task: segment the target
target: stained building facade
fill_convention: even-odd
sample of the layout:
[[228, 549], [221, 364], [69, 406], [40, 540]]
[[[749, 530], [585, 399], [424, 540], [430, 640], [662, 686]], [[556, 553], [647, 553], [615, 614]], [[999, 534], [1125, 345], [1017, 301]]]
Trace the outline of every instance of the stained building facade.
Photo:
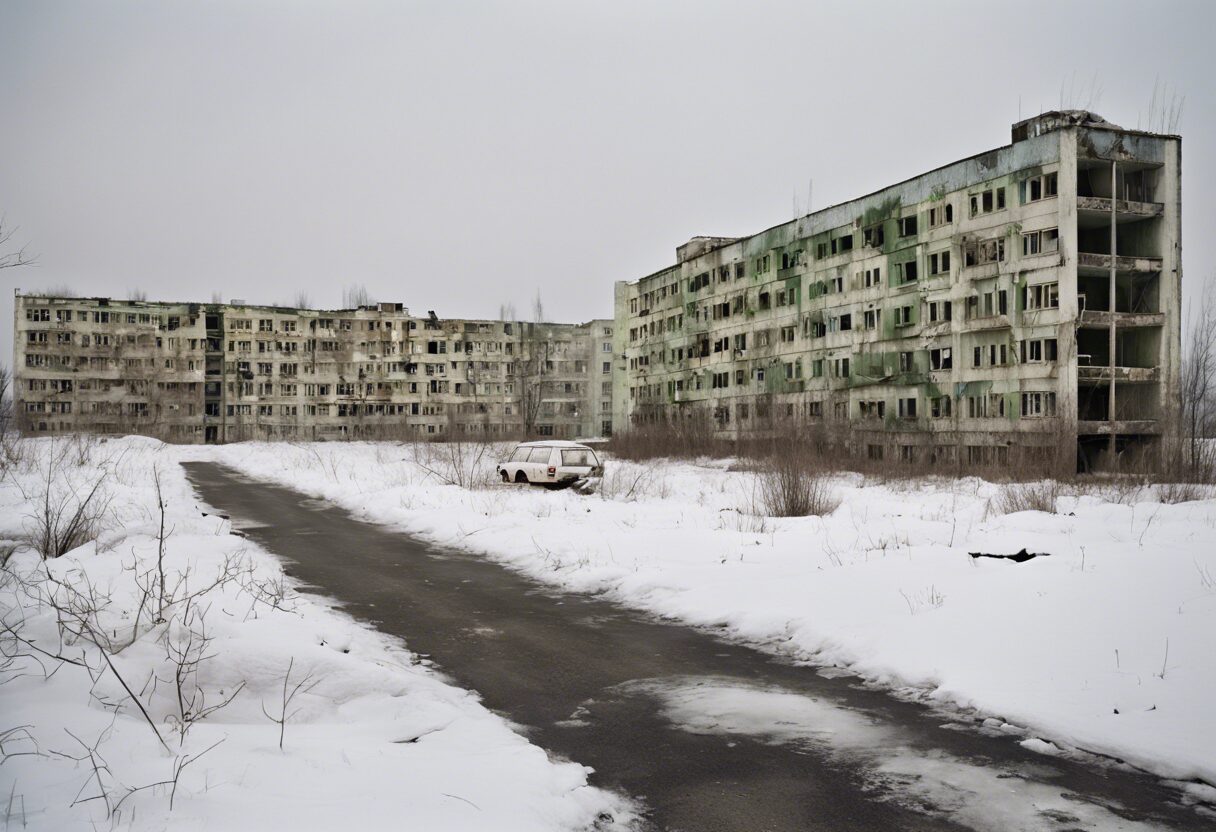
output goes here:
[[354, 309], [327, 311], [232, 304], [169, 303], [17, 294], [15, 301], [15, 398], [19, 428], [30, 434], [78, 431], [148, 434], [178, 443], [366, 438], [437, 439], [462, 437], [511, 438], [523, 436], [584, 437], [612, 433], [611, 378], [612, 320], [596, 320], [582, 325], [438, 318], [433, 314], [417, 317], [401, 304], [383, 303]]
[[615, 423], [619, 428], [702, 416], [721, 436], [763, 435], [784, 422], [821, 426], [870, 459], [995, 464], [1073, 454], [1083, 470], [1158, 445], [1175, 421], [1180, 359], [1181, 239], [1181, 138], [1122, 129], [1088, 111], [1049, 112], [1013, 125], [1011, 143], [745, 238], [697, 237], [677, 249], [676, 264], [616, 288]]

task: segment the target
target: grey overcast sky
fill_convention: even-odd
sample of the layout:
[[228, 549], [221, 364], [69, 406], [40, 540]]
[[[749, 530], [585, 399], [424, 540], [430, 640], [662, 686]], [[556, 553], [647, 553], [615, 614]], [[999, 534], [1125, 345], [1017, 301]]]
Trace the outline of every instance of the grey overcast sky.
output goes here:
[[549, 319], [572, 321], [611, 316], [613, 281], [638, 277], [674, 262], [674, 247], [696, 234], [741, 235], [787, 220], [813, 180], [813, 208], [823, 207], [1008, 142], [1011, 122], [1061, 104], [1090, 108], [1122, 126], [1146, 127], [1155, 84], [1186, 99], [1179, 130], [1184, 136], [1184, 265], [1189, 289], [1211, 277], [1216, 243], [1211, 194], [1216, 193], [1213, 23], [1216, 5], [1209, 2], [762, 2], [405, 2], [0, 0], [0, 212], [39, 259], [37, 267], [4, 271], [0, 337], [11, 346], [12, 290], [67, 286], [82, 294], [121, 297], [139, 288], [155, 299], [289, 302], [301, 290], [317, 305], [338, 305], [344, 284], [365, 284], [374, 297], [453, 317], [493, 317], [504, 301], [524, 312], [539, 289]]

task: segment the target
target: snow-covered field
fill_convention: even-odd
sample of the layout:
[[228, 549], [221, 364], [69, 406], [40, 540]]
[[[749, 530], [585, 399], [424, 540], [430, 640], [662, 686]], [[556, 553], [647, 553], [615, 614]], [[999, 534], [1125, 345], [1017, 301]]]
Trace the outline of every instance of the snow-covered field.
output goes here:
[[[298, 829], [553, 830], [622, 828], [630, 813], [619, 798], [587, 785], [585, 767], [551, 759], [469, 695], [417, 662], [402, 644], [364, 627], [322, 601], [294, 591], [275, 558], [239, 536], [220, 517], [204, 516], [176, 460], [187, 453], [148, 439], [128, 438], [107, 441], [41, 440], [18, 443], [23, 460], [6, 468], [0, 487], [0, 633], [0, 814], [7, 829]], [[37, 529], [37, 517], [75, 506], [99, 481], [100, 537], [48, 562], [19, 543]], [[165, 504], [164, 587], [158, 563], [160, 520], [154, 480], [159, 476]]]
[[[1216, 683], [1216, 500], [1161, 504], [1152, 490], [1102, 489], [1060, 497], [1057, 513], [998, 511], [1001, 486], [974, 479], [873, 483], [844, 474], [830, 484], [841, 505], [826, 518], [759, 517], [755, 475], [725, 462], [636, 464], [611, 462], [601, 490], [592, 496], [486, 483], [493, 461], [456, 457], [474, 451], [375, 443], [174, 447], [137, 437], [97, 442], [23, 441], [24, 458], [0, 482], [0, 560], [46, 510], [48, 463], [52, 509], [70, 486], [83, 495], [99, 478], [108, 508], [101, 537], [51, 561], [18, 546], [0, 575], [0, 812], [12, 828], [376, 828], [552, 830], [622, 826], [631, 815], [621, 799], [586, 785], [586, 768], [553, 759], [410, 655], [405, 645], [371, 631], [315, 597], [296, 593], [275, 558], [201, 510], [177, 462], [204, 458], [332, 500], [360, 517], [492, 558], [544, 581], [573, 591], [602, 593], [638, 609], [698, 625], [818, 664], [843, 667], [898, 692], [991, 717], [1007, 732], [1021, 725], [1026, 746], [1050, 754], [1073, 748], [1114, 756], [1168, 778], [1216, 783], [1216, 724], [1208, 710]], [[159, 516], [153, 475], [160, 477], [166, 503], [165, 590], [157, 568]], [[1012, 553], [1022, 549], [1050, 554], [1022, 563], [969, 557], [969, 552]], [[1216, 791], [1195, 783], [1190, 793], [1208, 800]]]
[[[394, 526], [433, 542], [484, 554], [546, 582], [579, 592], [597, 592], [658, 615], [722, 630], [725, 634], [821, 664], [839, 666], [905, 694], [965, 709], [1026, 729], [1026, 746], [1052, 753], [1072, 747], [1119, 758], [1165, 777], [1216, 784], [1216, 721], [1209, 712], [1216, 683], [1216, 499], [1165, 505], [1151, 489], [1095, 488], [1058, 499], [1058, 513], [998, 511], [1000, 486], [975, 479], [866, 483], [859, 475], [840, 476], [831, 485], [842, 503], [830, 516], [776, 519], [757, 516], [755, 476], [724, 463], [610, 463], [601, 493], [591, 496], [514, 486], [463, 488], [443, 482], [453, 453], [385, 443], [176, 448], [178, 457], [212, 459], [343, 505], [359, 517]], [[1023, 563], [970, 557], [968, 552], [1013, 553], [1023, 549], [1050, 554]]]

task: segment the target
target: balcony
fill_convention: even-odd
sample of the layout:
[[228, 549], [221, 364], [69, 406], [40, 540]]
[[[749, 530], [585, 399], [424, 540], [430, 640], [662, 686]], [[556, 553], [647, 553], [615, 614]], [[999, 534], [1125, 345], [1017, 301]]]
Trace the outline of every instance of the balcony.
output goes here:
[[1079, 320], [1080, 326], [1086, 328], [1108, 328], [1113, 321], [1116, 328], [1152, 327], [1164, 326], [1165, 321], [1165, 314], [1159, 313], [1141, 312], [1137, 313], [1101, 311], [1097, 310], [1084, 310], [1080, 313]]
[[1160, 368], [1156, 367], [1141, 368], [1137, 367], [1079, 366], [1077, 378], [1082, 382], [1109, 382], [1113, 376], [1115, 381], [1130, 383], [1148, 383], [1160, 381]]
[[1077, 434], [1082, 435], [1108, 435], [1112, 433], [1125, 434], [1161, 434], [1161, 428], [1157, 420], [1121, 420], [1116, 422], [1104, 421], [1077, 421]]
[[1079, 252], [1077, 258], [1079, 275], [1109, 273], [1113, 259], [1115, 268], [1117, 272], [1149, 273], [1160, 272], [1162, 268], [1162, 258], [1158, 257], [1136, 256], [1128, 256], [1122, 255], [1113, 257], [1109, 254]]
[[[1109, 224], [1112, 200], [1108, 197], [1086, 196], [1078, 196], [1077, 200], [1078, 220], [1083, 226], [1090, 227], [1103, 224]], [[1163, 203], [1118, 200], [1116, 206], [1116, 222], [1120, 224], [1159, 217], [1165, 212]]]

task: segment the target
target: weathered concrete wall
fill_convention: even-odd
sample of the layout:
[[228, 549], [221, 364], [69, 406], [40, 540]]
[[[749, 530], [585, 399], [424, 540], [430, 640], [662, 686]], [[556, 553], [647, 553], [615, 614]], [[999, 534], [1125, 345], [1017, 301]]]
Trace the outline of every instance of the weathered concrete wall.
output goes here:
[[[1155, 435], [1165, 422], [1177, 376], [1178, 245], [1177, 139], [1070, 125], [941, 168], [866, 196], [719, 246], [683, 245], [676, 265], [630, 283], [617, 283], [615, 294], [620, 373], [615, 390], [618, 425], [670, 418], [696, 408], [711, 412], [723, 436], [771, 430], [774, 415], [835, 424], [855, 435], [854, 447], [882, 445], [884, 452], [916, 457], [918, 446], [950, 446], [976, 456], [992, 455], [982, 448], [1037, 445], [1070, 451], [1077, 439], [1079, 398], [1092, 397], [1092, 373], [1078, 391], [1079, 367], [1094, 357], [1078, 354], [1076, 332], [1083, 313], [1078, 264], [1092, 283], [1095, 253], [1079, 257], [1079, 247], [1100, 238], [1101, 208], [1111, 200], [1085, 197], [1085, 235], [1078, 233], [1078, 156], [1090, 165], [1102, 153], [1117, 156], [1130, 184], [1145, 169], [1159, 182], [1150, 204], [1119, 203], [1120, 248], [1141, 258], [1120, 258], [1121, 287], [1159, 301], [1156, 319], [1117, 314], [1120, 333], [1139, 323], [1165, 329], [1160, 349], [1150, 349], [1159, 382], [1138, 377], [1134, 383], [1160, 399], [1161, 418], [1134, 428]], [[1152, 339], [1128, 334], [1121, 342], [1143, 353]]]
[[81, 430], [146, 433], [179, 442], [285, 439], [513, 437], [527, 433], [572, 438], [611, 430], [611, 384], [605, 389], [601, 354], [611, 361], [611, 321], [601, 320], [582, 325], [439, 319], [412, 316], [402, 304], [379, 304], [358, 309], [325, 311], [224, 304], [174, 304], [18, 295], [16, 301], [16, 395], [21, 429], [36, 433]]

